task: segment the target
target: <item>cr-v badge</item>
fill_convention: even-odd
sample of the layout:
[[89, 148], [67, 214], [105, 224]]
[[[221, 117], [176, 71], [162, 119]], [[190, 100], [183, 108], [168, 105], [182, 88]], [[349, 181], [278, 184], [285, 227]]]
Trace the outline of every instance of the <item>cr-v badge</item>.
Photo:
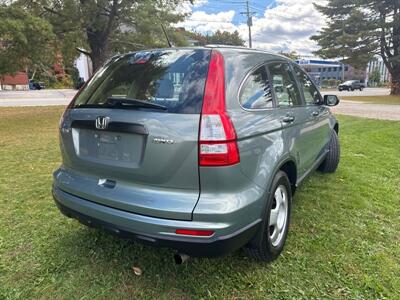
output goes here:
[[174, 144], [175, 142], [175, 141], [171, 139], [155, 138], [153, 139], [153, 143], [160, 144]]

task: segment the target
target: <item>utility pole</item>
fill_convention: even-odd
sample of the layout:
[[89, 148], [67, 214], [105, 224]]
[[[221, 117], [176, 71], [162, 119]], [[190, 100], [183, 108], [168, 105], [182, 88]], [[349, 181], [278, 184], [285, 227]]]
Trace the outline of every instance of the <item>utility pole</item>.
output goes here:
[[249, 6], [249, 0], [246, 0], [246, 10], [245, 12], [241, 12], [239, 13], [247, 16], [247, 22], [249, 34], [249, 48], [252, 48], [252, 43], [251, 26], [253, 25], [252, 21], [252, 17], [255, 13], [256, 12], [251, 12]]

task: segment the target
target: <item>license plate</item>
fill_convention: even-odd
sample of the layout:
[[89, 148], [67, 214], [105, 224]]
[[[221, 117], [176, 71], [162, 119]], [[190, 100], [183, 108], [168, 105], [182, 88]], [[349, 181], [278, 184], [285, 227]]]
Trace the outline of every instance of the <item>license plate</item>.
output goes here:
[[125, 133], [96, 131], [83, 129], [73, 131], [74, 146], [76, 153], [80, 158], [93, 162], [98, 163], [124, 167], [131, 166], [135, 166], [141, 160], [143, 146], [145, 141], [142, 135], [129, 134]]
[[96, 136], [99, 141], [99, 143], [114, 144], [118, 143], [116, 142], [122, 139], [121, 138], [121, 137], [117, 135], [109, 134], [95, 134], [95, 138], [96, 138]]
[[118, 160], [119, 158], [118, 145], [121, 140], [121, 137], [117, 135], [113, 134], [105, 134], [101, 133], [103, 134], [96, 134], [97, 136], [98, 144], [97, 142], [98, 150], [98, 158], [102, 159], [113, 160]]

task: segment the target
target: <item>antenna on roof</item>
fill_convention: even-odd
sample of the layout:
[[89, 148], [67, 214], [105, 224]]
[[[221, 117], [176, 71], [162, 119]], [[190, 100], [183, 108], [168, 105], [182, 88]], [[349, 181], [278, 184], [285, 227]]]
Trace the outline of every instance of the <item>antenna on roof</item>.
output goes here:
[[162, 29], [164, 33], [166, 39], [169, 47], [172, 48], [173, 46], [173, 45], [170, 40], [163, 24], [161, 24]]

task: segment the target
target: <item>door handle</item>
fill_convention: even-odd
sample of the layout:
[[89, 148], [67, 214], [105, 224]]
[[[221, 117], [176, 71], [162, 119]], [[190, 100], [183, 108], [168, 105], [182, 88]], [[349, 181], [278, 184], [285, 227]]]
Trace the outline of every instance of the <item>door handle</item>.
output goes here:
[[319, 112], [317, 111], [313, 111], [312, 114], [312, 116], [316, 117], [319, 116]]
[[290, 123], [294, 122], [295, 118], [294, 116], [286, 116], [281, 120], [286, 123]]

